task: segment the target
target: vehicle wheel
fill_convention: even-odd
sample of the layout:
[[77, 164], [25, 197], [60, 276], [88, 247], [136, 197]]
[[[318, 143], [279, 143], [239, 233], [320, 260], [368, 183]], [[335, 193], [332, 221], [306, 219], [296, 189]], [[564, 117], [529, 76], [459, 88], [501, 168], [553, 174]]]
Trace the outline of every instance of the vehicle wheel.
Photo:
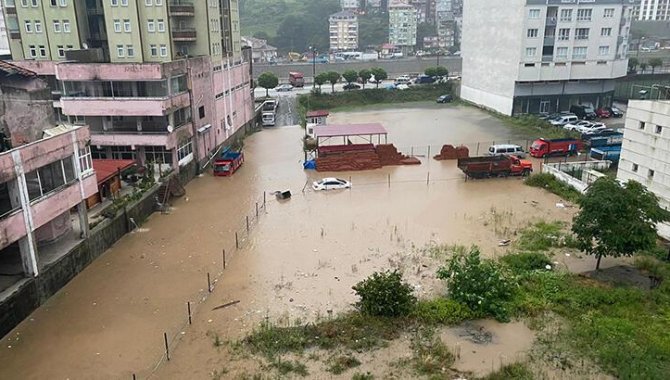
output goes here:
[[531, 172], [531, 170], [529, 169], [524, 169], [522, 172], [522, 176], [525, 177], [526, 177], [530, 176]]

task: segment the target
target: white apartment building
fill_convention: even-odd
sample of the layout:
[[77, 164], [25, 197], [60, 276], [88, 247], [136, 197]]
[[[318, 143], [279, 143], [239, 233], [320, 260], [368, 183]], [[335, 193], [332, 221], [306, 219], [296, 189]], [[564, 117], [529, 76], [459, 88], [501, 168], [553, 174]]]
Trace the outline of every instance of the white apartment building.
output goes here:
[[401, 48], [403, 53], [407, 54], [413, 50], [416, 44], [417, 34], [417, 11], [415, 7], [405, 2], [397, 1], [389, 5], [389, 43]]
[[4, 3], [0, 1], [0, 55], [9, 55], [11, 54], [10, 50], [6, 24], [5, 22], [4, 13], [2, 8], [4, 7]]
[[436, 0], [435, 13], [436, 27], [438, 38], [438, 42], [439, 48], [444, 49], [454, 46], [456, 42], [455, 38], [456, 24], [453, 10], [453, 6], [452, 0]]
[[[670, 101], [666, 100], [657, 101], [645, 100], [631, 100], [628, 104], [622, 149], [618, 170], [617, 178], [624, 181], [634, 180], [644, 185], [659, 197], [661, 206], [670, 210]], [[659, 235], [670, 240], [670, 225], [664, 224], [659, 226]]]
[[670, 20], [670, 0], [638, 0], [634, 10], [634, 19], [644, 21], [665, 21]]
[[503, 1], [469, 0], [464, 2], [462, 41], [462, 98], [507, 115], [527, 113], [554, 112], [568, 110], [573, 104], [590, 104], [596, 107], [611, 104], [616, 79], [627, 74], [627, 47], [634, 0], [509, 0]]
[[341, 7], [343, 11], [350, 11], [354, 12], [359, 10], [361, 7], [361, 0], [340, 0]]
[[331, 15], [329, 18], [329, 28], [330, 50], [332, 52], [352, 51], [358, 49], [358, 19], [356, 15], [350, 11], [343, 11]]

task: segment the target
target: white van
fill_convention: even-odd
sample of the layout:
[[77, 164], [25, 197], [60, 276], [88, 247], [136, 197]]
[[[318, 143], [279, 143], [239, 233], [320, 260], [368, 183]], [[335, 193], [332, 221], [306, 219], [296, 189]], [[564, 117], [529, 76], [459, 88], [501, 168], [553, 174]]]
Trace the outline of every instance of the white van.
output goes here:
[[575, 123], [580, 120], [579, 119], [576, 115], [567, 115], [563, 116], [560, 116], [554, 119], [549, 120], [550, 123], [554, 126], [563, 126], [569, 124]]
[[495, 145], [491, 145], [486, 153], [490, 156], [513, 155], [525, 159], [526, 153], [521, 146], [512, 144], [497, 144]]

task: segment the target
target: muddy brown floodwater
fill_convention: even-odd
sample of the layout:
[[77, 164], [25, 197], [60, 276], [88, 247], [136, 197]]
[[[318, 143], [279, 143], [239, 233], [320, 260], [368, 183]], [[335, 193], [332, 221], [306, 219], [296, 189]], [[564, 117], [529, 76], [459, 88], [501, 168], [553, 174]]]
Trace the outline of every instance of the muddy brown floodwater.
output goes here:
[[[465, 182], [454, 162], [440, 162], [424, 157], [422, 166], [386, 168], [370, 172], [337, 173], [352, 180], [352, 190], [323, 193], [301, 191], [306, 183], [329, 174], [302, 171], [301, 137], [304, 131], [295, 127], [264, 130], [247, 138], [245, 145], [246, 163], [232, 178], [215, 178], [207, 173], [188, 184], [186, 197], [175, 201], [170, 215], [154, 214], [138, 233], [130, 233], [6, 336], [0, 349], [0, 379], [96, 379], [141, 377], [209, 379], [213, 370], [236, 367], [226, 351], [213, 347], [211, 335], [215, 334], [226, 340], [241, 337], [266, 317], [274, 321], [313, 320], [319, 316], [349, 310], [355, 299], [351, 286], [379, 269], [401, 268], [420, 297], [437, 294], [443, 289], [434, 277], [437, 262], [421, 249], [429, 244], [477, 244], [490, 258], [507, 252], [497, 245], [500, 239], [513, 238], [514, 232], [534, 220], [570, 220], [573, 210], [554, 207], [559, 200], [555, 195], [525, 186], [519, 177]], [[495, 119], [475, 109], [451, 107], [410, 108], [334, 114], [331, 123], [380, 121], [389, 131], [389, 141], [400, 147], [495, 140], [517, 137]], [[269, 196], [266, 209], [239, 251], [229, 250], [227, 268], [206, 300], [206, 273], [220, 274], [222, 247], [234, 247], [234, 232], [244, 229], [244, 216], [254, 214], [255, 202], [262, 199], [262, 193], [291, 188], [294, 197], [282, 203]], [[171, 348], [171, 361], [154, 369], [163, 352], [163, 332], [180, 337]], [[194, 325], [186, 326], [186, 301], [194, 302]], [[240, 303], [221, 309], [213, 308], [232, 301]]]

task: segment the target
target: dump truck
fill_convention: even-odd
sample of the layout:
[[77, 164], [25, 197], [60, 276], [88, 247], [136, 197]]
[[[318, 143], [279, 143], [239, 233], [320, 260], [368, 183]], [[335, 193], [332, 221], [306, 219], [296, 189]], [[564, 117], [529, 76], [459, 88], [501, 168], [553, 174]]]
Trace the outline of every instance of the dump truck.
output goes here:
[[228, 150], [225, 150], [218, 159], [215, 160], [213, 166], [213, 172], [214, 176], [230, 176], [237, 171], [244, 161], [244, 156], [242, 152], [236, 152]]
[[289, 72], [289, 83], [294, 87], [304, 87], [305, 82], [304, 79], [304, 74], [301, 72]]
[[530, 148], [530, 155], [537, 158], [542, 158], [550, 156], [563, 156], [576, 155], [579, 151], [583, 149], [583, 143], [581, 140], [573, 139], [555, 139], [551, 140], [542, 138], [534, 141]]
[[531, 174], [533, 170], [531, 161], [521, 159], [515, 156], [500, 155], [502, 156], [489, 156], [464, 158], [458, 159], [457, 166], [470, 178], [506, 177], [513, 175], [519, 175], [526, 176]]

